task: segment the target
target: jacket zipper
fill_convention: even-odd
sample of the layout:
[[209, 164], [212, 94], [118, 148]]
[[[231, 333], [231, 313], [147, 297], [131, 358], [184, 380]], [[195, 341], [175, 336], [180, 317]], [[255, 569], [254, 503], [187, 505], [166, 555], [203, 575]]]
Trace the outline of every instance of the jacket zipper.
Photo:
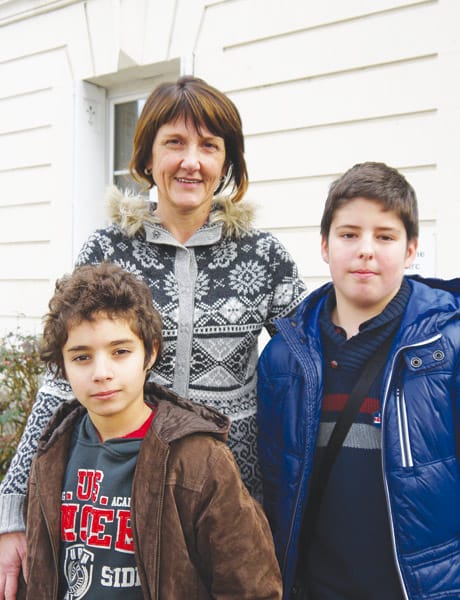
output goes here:
[[163, 481], [162, 490], [160, 497], [159, 508], [158, 508], [156, 525], [158, 533], [156, 537], [156, 543], [157, 547], [155, 571], [156, 572], [155, 583], [155, 596], [154, 600], [160, 600], [159, 588], [160, 570], [160, 551], [161, 545], [160, 541], [161, 531], [161, 516], [163, 512], [164, 493], [165, 487], [167, 464], [169, 455], [169, 449], [162, 466], [162, 483]]
[[[289, 551], [292, 541], [294, 526], [299, 508], [300, 498], [302, 491], [302, 483], [305, 477], [305, 465], [306, 461], [304, 459], [302, 466], [301, 476], [297, 490], [294, 513], [290, 525], [289, 533], [286, 544], [286, 550], [282, 562], [282, 573], [286, 573], [286, 567]], [[300, 344], [300, 343], [296, 336], [291, 337], [291, 330], [289, 326], [285, 329], [282, 326], [282, 322], [278, 325], [280, 326], [279, 330], [282, 334], [284, 339], [298, 359], [304, 369], [304, 363], [302, 359], [302, 348], [299, 352], [296, 346]], [[306, 457], [307, 455], [308, 438], [306, 438], [306, 445], [304, 449], [303, 456]], [[290, 594], [290, 590], [286, 590], [283, 594], [283, 598], [285, 597], [285, 593]], [[296, 574], [294, 571], [294, 579]]]
[[[162, 465], [162, 492], [160, 496], [159, 508], [156, 517], [156, 521], [155, 525], [157, 533], [155, 542], [157, 551], [156, 556], [157, 556], [154, 571], [155, 588], [153, 596], [149, 584], [149, 578], [146, 574], [145, 565], [141, 560], [139, 553], [140, 546], [138, 532], [137, 520], [135, 512], [132, 512], [132, 516], [134, 520], [133, 534], [135, 539], [135, 552], [138, 565], [142, 571], [141, 586], [144, 597], [147, 592], [150, 600], [160, 600], [159, 587], [159, 581], [160, 549], [161, 545], [159, 541], [161, 533], [161, 529], [160, 525], [161, 521], [161, 517], [163, 510], [164, 492], [166, 476], [166, 467], [169, 454], [169, 449]], [[146, 590], [142, 584], [142, 578], [145, 582]]]
[[[406, 407], [402, 391], [398, 388], [396, 392], [397, 400], [398, 422], [401, 451], [403, 466], [413, 466], [412, 456], [410, 448]], [[397, 572], [401, 583], [402, 591], [406, 600], [410, 600], [398, 560], [391, 505], [385, 466], [385, 445], [382, 443], [382, 469], [386, 501], [387, 508], [389, 519], [393, 551]], [[413, 348], [426, 345], [441, 338], [441, 334], [439, 334], [422, 342], [400, 347], [394, 355], [385, 385], [385, 390], [383, 395], [381, 413], [381, 430], [384, 431], [385, 413], [385, 408], [391, 381], [394, 371], [397, 358], [402, 351], [408, 348]], [[405, 460], [408, 464], [404, 465]]]
[[45, 511], [41, 500], [40, 501], [40, 506], [48, 534], [52, 550], [54, 564], [55, 566], [55, 571], [56, 577], [54, 577], [54, 581], [53, 586], [54, 587], [53, 594], [53, 598], [57, 599], [57, 582], [58, 580], [57, 575], [59, 572], [59, 563], [58, 563], [56, 551], [48, 521], [47, 516]]

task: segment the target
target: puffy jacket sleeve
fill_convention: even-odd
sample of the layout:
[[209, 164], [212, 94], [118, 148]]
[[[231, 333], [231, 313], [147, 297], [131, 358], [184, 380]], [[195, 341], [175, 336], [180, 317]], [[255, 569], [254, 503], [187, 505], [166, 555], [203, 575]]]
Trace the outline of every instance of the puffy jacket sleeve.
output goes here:
[[281, 578], [268, 523], [261, 507], [249, 494], [241, 480], [235, 461], [229, 449], [222, 444], [217, 451], [219, 455], [213, 464], [202, 491], [199, 515], [196, 522], [196, 538], [200, 569], [212, 597], [217, 600], [263, 600], [281, 599]]

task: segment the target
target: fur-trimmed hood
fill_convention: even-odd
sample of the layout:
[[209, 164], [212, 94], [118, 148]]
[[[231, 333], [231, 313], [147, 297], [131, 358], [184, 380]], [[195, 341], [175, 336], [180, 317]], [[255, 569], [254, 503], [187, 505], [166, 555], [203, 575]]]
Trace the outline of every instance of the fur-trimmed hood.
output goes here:
[[[139, 230], [143, 229], [144, 223], [148, 222], [154, 224], [160, 222], [152, 209], [152, 205], [141, 196], [127, 191], [123, 192], [115, 186], [107, 188], [106, 197], [110, 219], [124, 231], [128, 237], [134, 237]], [[223, 223], [224, 237], [238, 237], [250, 230], [253, 222], [255, 210], [253, 205], [245, 201], [234, 203], [228, 198], [220, 196], [215, 198], [213, 208], [210, 215], [209, 223]]]

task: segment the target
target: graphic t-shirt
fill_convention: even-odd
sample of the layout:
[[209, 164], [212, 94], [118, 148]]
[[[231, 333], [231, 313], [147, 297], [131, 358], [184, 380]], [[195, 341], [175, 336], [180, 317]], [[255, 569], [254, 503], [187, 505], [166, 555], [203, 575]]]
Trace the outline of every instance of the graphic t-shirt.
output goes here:
[[89, 417], [86, 413], [75, 428], [63, 486], [61, 508], [60, 599], [65, 600], [89, 599], [94, 600], [119, 599], [142, 600], [143, 596], [134, 554], [133, 535], [130, 516], [131, 488], [139, 450], [146, 427], [136, 431], [137, 437], [113, 438], [102, 443]]

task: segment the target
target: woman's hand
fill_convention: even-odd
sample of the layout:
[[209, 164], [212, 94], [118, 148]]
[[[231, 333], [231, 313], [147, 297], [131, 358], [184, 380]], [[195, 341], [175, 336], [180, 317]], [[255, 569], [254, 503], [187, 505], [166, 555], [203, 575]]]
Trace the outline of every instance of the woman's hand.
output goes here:
[[21, 567], [25, 580], [27, 575], [26, 570], [26, 538], [24, 532], [13, 532], [0, 534], [0, 600], [16, 600], [16, 596], [18, 589], [18, 583]]

